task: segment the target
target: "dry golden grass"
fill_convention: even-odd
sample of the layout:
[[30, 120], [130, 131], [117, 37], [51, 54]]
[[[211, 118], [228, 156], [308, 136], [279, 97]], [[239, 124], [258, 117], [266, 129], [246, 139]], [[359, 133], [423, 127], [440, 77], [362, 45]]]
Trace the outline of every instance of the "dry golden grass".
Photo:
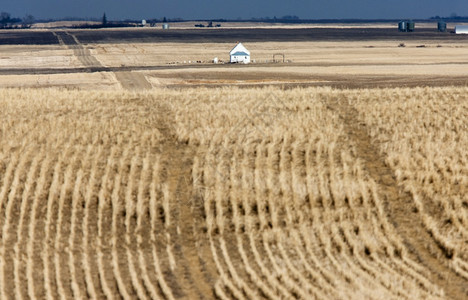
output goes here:
[[80, 65], [79, 60], [73, 56], [73, 51], [60, 46], [46, 45], [1, 45], [0, 63], [0, 68], [29, 68], [33, 67], [40, 68], [66, 68], [79, 67]]
[[13, 87], [20, 88], [33, 88], [48, 87], [93, 90], [114, 90], [121, 87], [120, 86], [113, 73], [105, 72], [98, 72], [94, 73], [81, 73], [59, 74], [15, 75], [4, 75], [0, 76], [0, 88], [9, 88]]
[[[0, 297], [5, 298], [140, 298], [144, 299], [217, 297], [223, 299], [279, 298], [334, 299], [437, 299], [461, 295], [458, 291], [436, 277], [451, 275], [468, 283], [467, 212], [468, 159], [464, 151], [468, 142], [466, 88], [339, 90], [328, 88], [293, 89], [285, 91], [271, 87], [264, 89], [193, 89], [175, 90], [155, 89], [144, 92], [83, 91], [62, 89], [2, 89], [0, 95]], [[389, 200], [381, 179], [367, 167], [366, 160], [382, 157], [395, 177], [392, 188], [408, 191], [417, 211], [408, 211], [411, 224], [430, 234], [422, 247], [440, 247], [449, 257], [439, 256], [440, 265], [429, 265], [425, 251], [417, 253], [408, 244], [417, 240], [407, 228], [398, 227], [389, 207], [401, 204], [402, 211], [409, 209], [397, 193]], [[350, 117], [369, 134], [366, 148], [351, 133]], [[351, 107], [357, 113], [344, 116], [342, 107]], [[379, 153], [362, 153], [362, 149], [373, 150]]]

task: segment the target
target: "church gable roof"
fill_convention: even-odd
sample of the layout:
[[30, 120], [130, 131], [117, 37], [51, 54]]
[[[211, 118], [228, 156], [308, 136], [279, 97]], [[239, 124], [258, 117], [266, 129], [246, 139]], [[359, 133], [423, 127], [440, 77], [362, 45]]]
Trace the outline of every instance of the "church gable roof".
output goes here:
[[239, 52], [241, 51], [233, 53], [232, 53], [229, 55], [234, 56], [248, 56], [251, 55], [245, 52]]
[[[250, 51], [245, 48], [246, 47], [241, 44], [243, 43], [239, 43], [230, 51], [230, 55], [239, 55], [248, 56], [250, 55]], [[238, 53], [243, 53], [241, 54], [236, 54]]]

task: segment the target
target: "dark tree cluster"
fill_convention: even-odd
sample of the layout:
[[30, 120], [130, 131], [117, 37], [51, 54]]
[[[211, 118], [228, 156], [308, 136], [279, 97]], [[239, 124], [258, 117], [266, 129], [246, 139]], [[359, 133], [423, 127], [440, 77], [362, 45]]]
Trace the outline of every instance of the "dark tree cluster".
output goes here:
[[28, 15], [23, 18], [24, 19], [11, 17], [11, 14], [6, 12], [1, 12], [0, 15], [0, 28], [3, 29], [11, 29], [26, 28], [30, 28], [34, 23], [35, 19], [32, 15]]

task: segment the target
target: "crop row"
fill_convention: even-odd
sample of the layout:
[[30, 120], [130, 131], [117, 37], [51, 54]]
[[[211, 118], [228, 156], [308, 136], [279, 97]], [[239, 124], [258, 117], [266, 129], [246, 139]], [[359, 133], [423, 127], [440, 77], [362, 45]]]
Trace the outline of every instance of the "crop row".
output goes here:
[[273, 88], [255, 89], [222, 88], [218, 89], [154, 90], [143, 93], [89, 92], [66, 90], [0, 90], [0, 298], [89, 298], [160, 299], [217, 297], [222, 299], [281, 298], [328, 299], [396, 299], [445, 298], [445, 289], [433, 280], [433, 270], [415, 257], [410, 238], [388, 212], [388, 203], [402, 201], [397, 196], [389, 200], [382, 183], [369, 168], [370, 153], [361, 153], [364, 148], [354, 136], [340, 109], [333, 108], [342, 102], [356, 111], [355, 119], [380, 153], [373, 158], [383, 157], [400, 188], [408, 194], [415, 208], [410, 215], [422, 220], [423, 228], [450, 260], [450, 270], [468, 281], [468, 260], [466, 256], [468, 157], [463, 151], [468, 142], [465, 90], [456, 88], [365, 90], [347, 91], [324, 88], [281, 90]]

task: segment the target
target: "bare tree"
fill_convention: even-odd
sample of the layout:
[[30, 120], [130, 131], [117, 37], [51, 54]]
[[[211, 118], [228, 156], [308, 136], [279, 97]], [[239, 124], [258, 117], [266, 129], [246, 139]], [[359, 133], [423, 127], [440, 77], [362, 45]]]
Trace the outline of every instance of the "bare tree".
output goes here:
[[34, 24], [35, 20], [35, 18], [31, 15], [26, 15], [23, 19], [23, 27], [25, 28], [29, 28]]
[[5, 24], [9, 22], [11, 18], [11, 15], [9, 13], [5, 12], [1, 12], [0, 15], [0, 23]]
[[8, 24], [9, 23], [11, 19], [11, 15], [9, 13], [5, 12], [1, 12], [0, 15], [0, 28], [7, 28]]

